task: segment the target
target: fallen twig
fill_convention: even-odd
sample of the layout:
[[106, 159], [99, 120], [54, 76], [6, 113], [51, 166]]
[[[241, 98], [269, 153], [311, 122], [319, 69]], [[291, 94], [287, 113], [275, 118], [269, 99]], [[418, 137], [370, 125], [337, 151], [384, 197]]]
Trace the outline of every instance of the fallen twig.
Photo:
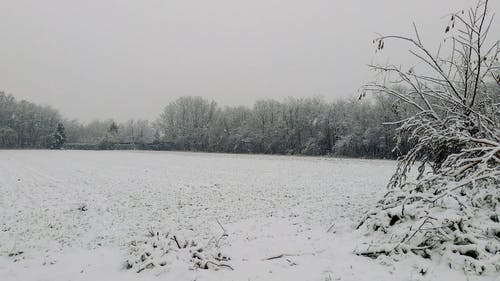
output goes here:
[[212, 261], [206, 261], [206, 264], [211, 264], [215, 265], [219, 267], [226, 267], [232, 270], [233, 270], [235, 269], [231, 266], [227, 264], [219, 264]]
[[335, 225], [335, 223], [333, 223], [328, 229], [326, 232], [326, 233], [330, 232], [330, 231]]
[[288, 256], [295, 256], [310, 255], [314, 255], [314, 253], [297, 254], [289, 254], [283, 253], [278, 255], [277, 255], [262, 259], [263, 261], [277, 259], [282, 258]]
[[179, 249], [181, 249], [181, 247], [175, 235], [174, 234], [173, 238], [170, 238], [175, 241]]

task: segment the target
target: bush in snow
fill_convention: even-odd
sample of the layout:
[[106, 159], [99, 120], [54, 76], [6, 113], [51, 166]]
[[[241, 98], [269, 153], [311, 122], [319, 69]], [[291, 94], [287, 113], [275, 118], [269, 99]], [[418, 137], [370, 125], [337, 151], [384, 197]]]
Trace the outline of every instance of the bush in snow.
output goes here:
[[228, 236], [225, 234], [219, 239], [211, 239], [203, 245], [194, 240], [184, 240], [175, 235], [158, 231], [150, 230], [145, 239], [136, 240], [129, 242], [129, 257], [125, 263], [126, 269], [134, 270], [139, 273], [147, 269], [167, 269], [175, 264], [180, 262], [182, 266], [187, 264], [194, 269], [218, 270], [221, 269], [234, 269], [227, 263], [231, 259], [220, 251], [219, 242], [221, 238]]
[[[411, 68], [407, 70], [391, 65], [373, 65], [374, 70], [383, 73], [384, 82], [373, 82], [364, 86], [363, 96], [368, 92], [389, 94], [414, 108], [416, 114], [399, 122], [398, 137], [400, 141], [407, 139], [415, 145], [400, 159], [396, 171], [390, 181], [389, 190], [377, 206], [364, 217], [358, 226], [377, 242], [357, 251], [358, 254], [368, 256], [413, 254], [432, 259], [444, 256], [451, 267], [463, 268], [468, 272], [479, 273], [500, 271], [500, 127], [500, 69], [498, 60], [500, 47], [499, 41], [494, 41], [492, 46], [486, 47], [488, 32], [492, 22], [487, 0], [479, 2], [473, 9], [452, 14], [445, 32], [448, 36], [445, 40], [451, 47], [447, 56], [433, 55], [423, 44], [415, 27], [415, 38], [400, 36], [383, 36], [373, 41], [380, 52], [384, 47], [384, 43], [391, 38], [412, 44], [410, 52], [419, 59], [421, 69]], [[418, 166], [416, 178], [411, 179], [409, 172], [414, 166]], [[394, 90], [393, 84], [406, 86], [403, 90]]]

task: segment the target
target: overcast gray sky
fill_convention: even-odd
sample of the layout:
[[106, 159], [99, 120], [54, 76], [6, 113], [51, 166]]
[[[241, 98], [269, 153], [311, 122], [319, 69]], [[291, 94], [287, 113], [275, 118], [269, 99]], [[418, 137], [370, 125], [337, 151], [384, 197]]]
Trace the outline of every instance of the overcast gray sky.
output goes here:
[[[412, 21], [416, 22], [421, 31], [424, 42], [435, 46], [442, 38], [447, 19], [442, 18], [450, 12], [465, 8], [476, 2], [468, 0], [301, 0], [198, 0], [83, 0], [79, 1], [61, 0], [0, 0], [0, 89], [19, 98], [53, 106], [67, 117], [88, 121], [95, 118], [114, 118], [121, 121], [130, 118], [155, 118], [167, 103], [182, 95], [197, 95], [216, 100], [223, 105], [252, 104], [256, 99], [265, 97], [280, 99], [287, 96], [305, 97], [319, 94], [330, 100], [344, 96], [355, 95], [356, 90], [370, 77], [366, 65], [374, 59], [374, 49], [371, 42], [376, 32], [409, 34], [412, 30]], [[404, 48], [394, 48], [396, 58], [403, 57]], [[494, 10], [500, 11], [500, 1], [490, 1]], [[498, 19], [492, 34], [498, 34]]]

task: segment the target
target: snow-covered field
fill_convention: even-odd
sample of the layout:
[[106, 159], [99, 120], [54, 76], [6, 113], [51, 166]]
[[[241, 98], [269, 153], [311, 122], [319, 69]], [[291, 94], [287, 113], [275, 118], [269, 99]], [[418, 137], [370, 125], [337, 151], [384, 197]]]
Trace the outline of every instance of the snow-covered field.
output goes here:
[[[50, 151], [32, 150], [18, 151], [0, 150], [0, 280], [246, 280], [467, 280], [461, 273], [447, 270], [445, 265], [432, 266], [421, 261], [408, 259], [399, 262], [374, 260], [352, 254], [361, 236], [352, 229], [358, 219], [382, 194], [395, 165], [394, 161], [339, 159], [303, 157], [162, 152], [104, 151]], [[208, 269], [198, 268], [193, 255], [201, 247], [206, 260], [214, 262], [207, 264]], [[149, 261], [153, 261], [154, 267], [143, 268]], [[425, 267], [427, 273], [423, 276], [418, 272]], [[190, 245], [184, 248], [186, 239]], [[228, 265], [218, 267], [216, 263]]]

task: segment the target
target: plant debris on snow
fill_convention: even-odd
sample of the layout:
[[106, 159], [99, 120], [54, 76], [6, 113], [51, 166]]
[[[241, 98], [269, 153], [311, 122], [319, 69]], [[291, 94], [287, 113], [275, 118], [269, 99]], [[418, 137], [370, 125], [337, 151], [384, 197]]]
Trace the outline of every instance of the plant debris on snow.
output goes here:
[[148, 269], [161, 269], [167, 267], [176, 261], [181, 260], [191, 265], [192, 269], [218, 270], [223, 269], [234, 270], [229, 263], [231, 258], [221, 252], [219, 245], [219, 240], [211, 239], [203, 244], [199, 241], [182, 239], [178, 235], [151, 230], [144, 239], [131, 241], [129, 244], [129, 257], [125, 263], [126, 269], [134, 271], [138, 273]]

